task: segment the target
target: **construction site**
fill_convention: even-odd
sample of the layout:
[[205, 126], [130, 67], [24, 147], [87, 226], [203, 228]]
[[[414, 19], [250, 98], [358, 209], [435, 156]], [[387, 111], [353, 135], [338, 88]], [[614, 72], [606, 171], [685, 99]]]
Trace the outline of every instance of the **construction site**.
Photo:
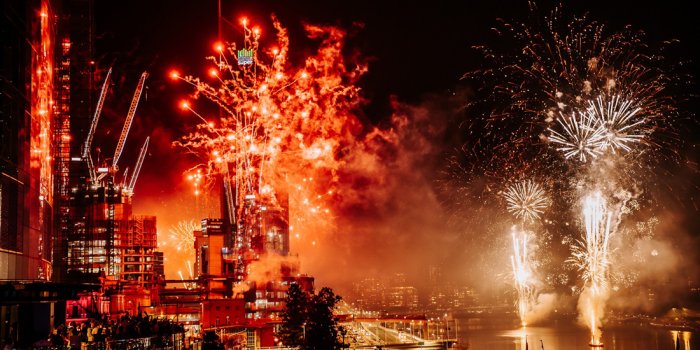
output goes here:
[[[1, 196], [2, 232], [0, 288], [1, 293], [0, 335], [4, 339], [24, 339], [25, 344], [43, 338], [58, 324], [144, 314], [156, 315], [184, 325], [188, 339], [199, 339], [205, 330], [217, 330], [229, 340], [250, 347], [276, 345], [275, 334], [289, 283], [299, 283], [306, 290], [313, 290], [313, 278], [300, 274], [298, 260], [289, 254], [288, 204], [269, 201], [256, 190], [241, 193], [242, 188], [232, 188], [228, 178], [221, 181], [221, 218], [202, 218], [201, 227], [193, 232], [196, 255], [193, 274], [186, 279], [166, 280], [164, 270], [164, 255], [159, 249], [156, 216], [134, 214], [132, 203], [137, 200], [137, 181], [142, 169], [149, 172], [148, 157], [149, 137], [138, 141], [141, 145], [135, 164], [120, 163], [133, 122], [145, 117], [138, 112], [149, 73], [143, 72], [135, 85], [128, 110], [121, 111], [121, 129], [118, 133], [99, 133], [105, 124], [103, 109], [110, 104], [113, 68], [95, 63], [93, 4], [91, 0], [54, 1], [36, 0], [16, 8], [3, 18], [18, 30], [3, 33], [3, 41], [18, 42], [16, 59], [30, 73], [28, 84], [41, 87], [32, 99], [15, 99], [16, 109], [30, 111], [22, 117], [9, 116], [16, 124], [6, 126], [3, 141], [16, 145], [12, 154], [3, 151], [3, 159], [20, 159], [13, 162], [3, 160]], [[13, 217], [41, 216], [43, 224], [33, 237], [25, 237]], [[102, 144], [114, 144], [114, 153], [103, 152], [92, 142], [101, 134], [110, 135], [98, 141]], [[14, 87], [3, 85], [3, 93], [28, 86], [21, 81], [14, 81]], [[21, 163], [26, 155], [42, 157], [39, 162]], [[17, 140], [16, 136], [25, 133], [38, 136], [29, 140]], [[24, 49], [35, 53], [30, 61], [25, 61]], [[19, 198], [19, 208], [9, 205]]]

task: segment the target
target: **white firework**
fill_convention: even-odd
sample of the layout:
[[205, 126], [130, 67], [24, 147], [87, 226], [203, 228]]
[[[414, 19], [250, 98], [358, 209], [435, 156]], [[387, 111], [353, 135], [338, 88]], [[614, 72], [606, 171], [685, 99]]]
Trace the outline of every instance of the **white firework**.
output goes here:
[[586, 112], [582, 113], [572, 112], [571, 116], [567, 117], [560, 113], [560, 117], [558, 121], [561, 128], [559, 131], [549, 128], [550, 133], [549, 140], [557, 145], [557, 150], [561, 151], [567, 159], [577, 157], [580, 161], [585, 162], [589, 159], [597, 158], [602, 152], [603, 145], [605, 142], [604, 130], [599, 127], [596, 119], [592, 117], [591, 113]]
[[510, 186], [504, 194], [507, 204], [507, 210], [518, 218], [528, 221], [532, 221], [538, 218], [549, 205], [549, 201], [543, 188], [536, 182], [529, 180], [525, 180], [516, 183]]
[[188, 254], [194, 254], [194, 243], [195, 241], [194, 232], [200, 228], [195, 220], [182, 220], [169, 229], [169, 239], [178, 252], [182, 251]]
[[601, 344], [601, 324], [608, 293], [608, 283], [610, 262], [609, 257], [609, 240], [612, 233], [612, 214], [607, 208], [606, 202], [600, 192], [596, 192], [584, 198], [583, 216], [585, 227], [585, 235], [572, 246], [572, 256], [570, 260], [579, 270], [584, 281], [584, 291], [581, 295], [579, 305], [585, 305], [583, 315], [591, 331], [591, 345]]
[[536, 295], [534, 281], [534, 275], [531, 258], [528, 248], [529, 242], [529, 236], [527, 232], [518, 232], [515, 227], [512, 228], [513, 250], [513, 255], [511, 256], [512, 270], [514, 282], [518, 295], [518, 299], [517, 304], [522, 326], [526, 326], [528, 315], [535, 303]]
[[609, 150], [615, 154], [618, 150], [631, 151], [630, 145], [638, 142], [645, 137], [641, 128], [645, 124], [645, 119], [639, 116], [640, 108], [635, 106], [634, 100], [625, 99], [617, 95], [605, 101], [601, 96], [594, 101], [589, 101], [589, 105], [586, 114], [595, 121], [596, 127], [602, 136], [601, 142], [599, 146], [601, 151]]

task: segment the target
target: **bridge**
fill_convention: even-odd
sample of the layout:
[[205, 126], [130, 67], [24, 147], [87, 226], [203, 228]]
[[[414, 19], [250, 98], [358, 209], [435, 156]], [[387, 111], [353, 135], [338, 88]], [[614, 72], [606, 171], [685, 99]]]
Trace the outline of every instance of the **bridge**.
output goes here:
[[457, 343], [457, 336], [456, 323], [446, 317], [434, 319], [430, 319], [423, 315], [380, 315], [355, 310], [346, 304], [339, 306], [336, 314], [339, 318], [339, 322], [342, 327], [343, 342], [353, 349], [452, 349]]

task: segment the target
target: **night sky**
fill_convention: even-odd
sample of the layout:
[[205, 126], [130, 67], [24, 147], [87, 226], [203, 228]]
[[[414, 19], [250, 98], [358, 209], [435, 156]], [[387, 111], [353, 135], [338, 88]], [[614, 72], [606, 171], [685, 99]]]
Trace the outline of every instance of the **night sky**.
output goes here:
[[[301, 60], [315, 44], [304, 37], [302, 23], [338, 25], [350, 33], [346, 46], [349, 55], [360, 53], [369, 59], [369, 71], [359, 83], [368, 102], [361, 112], [361, 119], [372, 125], [384, 125], [391, 114], [392, 98], [407, 104], [420, 104], [427, 95], [449, 94], [465, 85], [459, 80], [464, 73], [478, 67], [481, 57], [471, 46], [494, 40], [491, 31], [499, 17], [508, 20], [525, 20], [528, 12], [527, 1], [426, 1], [415, 4], [403, 1], [347, 1], [222, 1], [224, 41], [241, 41], [239, 19], [244, 16], [262, 28], [263, 40], [273, 32], [269, 15], [274, 14], [290, 32], [291, 60]], [[139, 74], [146, 69], [150, 74], [146, 92], [127, 143], [123, 163], [132, 163], [144, 138], [151, 135], [151, 147], [135, 190], [135, 213], [157, 214], [161, 233], [178, 220], [176, 213], [191, 204], [191, 189], [184, 181], [182, 171], [194, 161], [170, 145], [181, 135], [194, 127], [197, 121], [177, 107], [178, 100], [190, 93], [184, 86], [172, 83], [167, 77], [169, 70], [175, 68], [186, 74], [206, 76], [204, 57], [211, 54], [217, 35], [217, 4], [215, 0], [197, 1], [131, 1], [96, 1], [96, 57], [99, 66], [106, 67], [114, 61], [114, 85], [101, 124], [104, 133], [111, 131], [112, 136], [96, 140], [96, 145], [112, 150]], [[672, 2], [606, 1], [594, 0], [566, 4], [565, 11], [578, 14], [584, 12], [615, 30], [627, 25], [646, 31], [650, 42], [679, 38], [682, 57], [698, 62], [697, 14], [691, 2]], [[545, 13], [557, 3], [541, 0], [537, 5]], [[447, 138], [439, 149], [452, 149]]]

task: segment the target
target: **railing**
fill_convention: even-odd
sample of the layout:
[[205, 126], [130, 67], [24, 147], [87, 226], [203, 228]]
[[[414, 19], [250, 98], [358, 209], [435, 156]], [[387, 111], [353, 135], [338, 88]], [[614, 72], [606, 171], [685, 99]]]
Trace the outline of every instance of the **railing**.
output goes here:
[[69, 350], [73, 349], [96, 350], [139, 350], [162, 349], [182, 350], [186, 349], [184, 341], [184, 333], [178, 333], [168, 336], [157, 336], [140, 338], [113, 340], [106, 342], [82, 342], [76, 345], [54, 346], [40, 346], [34, 348], [40, 350]]
[[185, 349], [184, 338], [184, 333], [178, 333], [168, 336], [152, 337], [129, 339], [109, 341], [109, 348], [113, 350], [135, 350], [158, 349], [169, 349], [178, 350]]

